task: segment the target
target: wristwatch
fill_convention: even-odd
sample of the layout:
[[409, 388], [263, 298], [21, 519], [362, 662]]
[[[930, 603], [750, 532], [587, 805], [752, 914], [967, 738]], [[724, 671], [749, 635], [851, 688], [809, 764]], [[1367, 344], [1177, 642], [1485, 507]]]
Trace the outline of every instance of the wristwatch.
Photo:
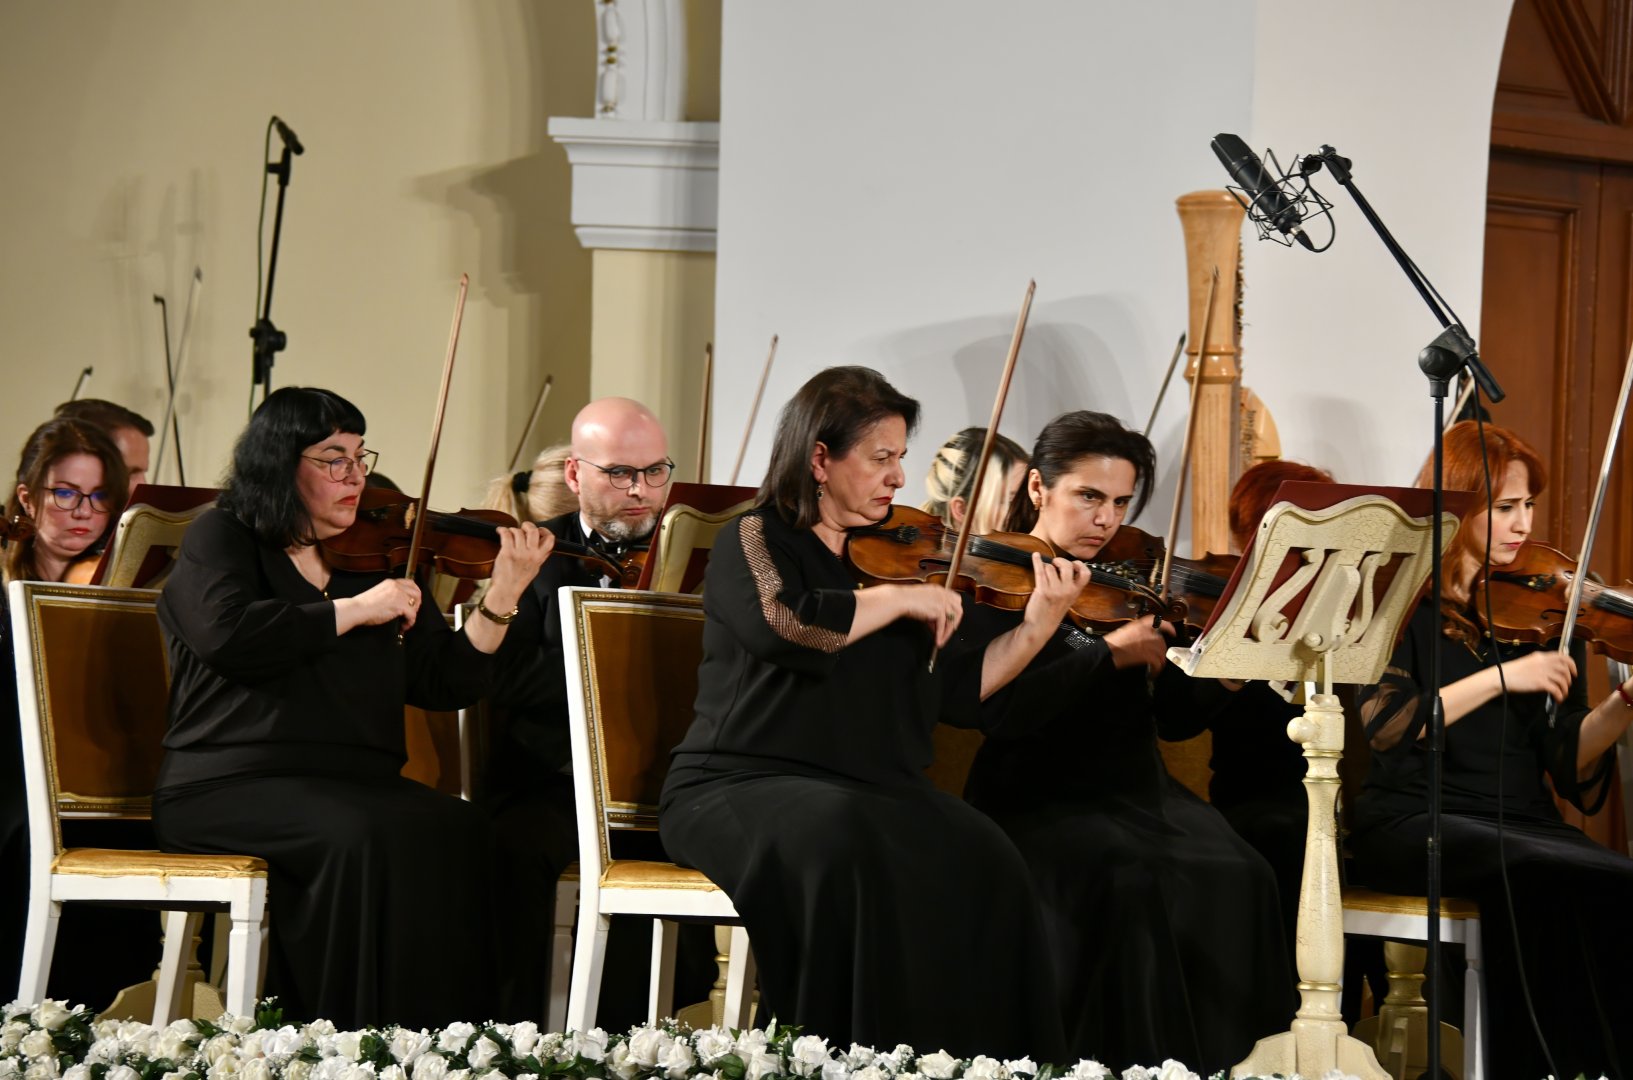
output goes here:
[[497, 614], [486, 607], [485, 601], [479, 601], [477, 608], [479, 614], [492, 622], [502, 626], [506, 626], [515, 620], [520, 612], [519, 606], [513, 608], [506, 614]]

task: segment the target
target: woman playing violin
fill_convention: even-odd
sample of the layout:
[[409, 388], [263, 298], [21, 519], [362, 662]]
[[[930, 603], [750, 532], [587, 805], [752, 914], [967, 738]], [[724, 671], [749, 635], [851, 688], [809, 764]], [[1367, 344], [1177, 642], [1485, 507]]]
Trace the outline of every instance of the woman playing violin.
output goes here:
[[[1045, 646], [1011, 685], [988, 698], [982, 710], [989, 737], [978, 754], [965, 791], [970, 802], [990, 815], [1019, 848], [1038, 887], [1060, 982], [1060, 1002], [1071, 1056], [1094, 1056], [1114, 1069], [1171, 1055], [1211, 1072], [1244, 1058], [1257, 1035], [1284, 1026], [1294, 1006], [1272, 871], [1220, 815], [1167, 775], [1157, 748], [1157, 727], [1166, 717], [1214, 707], [1226, 693], [1218, 684], [1190, 679], [1164, 660], [1167, 638], [1146, 615], [1097, 637], [1065, 622], [1048, 626]], [[1147, 499], [1157, 464], [1149, 441], [1103, 413], [1068, 412], [1045, 426], [1033, 451], [1028, 478], [1010, 512], [1009, 531], [1029, 531], [1068, 556], [1094, 561]], [[1013, 614], [983, 606], [967, 619], [964, 635], [973, 642], [987, 641], [1015, 626]]]
[[[459, 708], [485, 692], [494, 654], [523, 591], [550, 550], [550, 536], [530, 526], [499, 530], [500, 548], [482, 610], [457, 634], [435, 610], [423, 611], [420, 590], [413, 581], [331, 568], [322, 544], [351, 527], [374, 453], [363, 448], [364, 418], [350, 402], [326, 390], [286, 387], [267, 397], [240, 438], [218, 504], [191, 525], [157, 608], [173, 672], [167, 751], [153, 803], [154, 828], [165, 851], [256, 855], [269, 862], [270, 948], [266, 983], [292, 1020], [329, 1018], [342, 1028], [371, 1024], [437, 1025], [487, 1013], [493, 951], [484, 874], [492, 842], [480, 810], [404, 778], [404, 701], [432, 709]], [[445, 938], [451, 926], [464, 935], [457, 948], [439, 950], [429, 972], [424, 943]]]
[[[1480, 904], [1491, 1043], [1488, 1059], [1502, 1062], [1504, 1075], [1541, 1077], [1550, 1071], [1527, 1012], [1524, 985], [1559, 1075], [1629, 1075], [1633, 1067], [1633, 994], [1626, 974], [1633, 969], [1633, 937], [1625, 925], [1633, 903], [1633, 860], [1598, 845], [1561, 820], [1551, 790], [1589, 814], [1603, 805], [1615, 760], [1614, 745], [1633, 719], [1633, 686], [1624, 683], [1599, 703], [1590, 703], [1580, 666], [1586, 654], [1493, 640], [1471, 598], [1477, 577], [1514, 561], [1533, 528], [1534, 503], [1548, 477], [1536, 451], [1509, 430], [1486, 424], [1484, 463], [1476, 423], [1462, 421], [1445, 435], [1445, 487], [1483, 492], [1489, 462], [1491, 511], [1480, 498], [1443, 559], [1442, 595], [1417, 608], [1378, 686], [1362, 691], [1359, 707], [1373, 754], [1365, 789], [1351, 816], [1355, 877], [1368, 885], [1414, 896], [1425, 891], [1427, 680], [1432, 655], [1440, 654], [1445, 732], [1442, 837], [1443, 892]], [[1552, 722], [1546, 713], [1549, 698], [1560, 704]]]
[[[127, 480], [126, 468], [117, 447], [101, 428], [80, 419], [58, 417], [39, 426], [26, 440], [0, 529], [4, 542], [0, 584], [19, 580], [64, 581], [110, 528], [123, 504]], [[24, 921], [27, 907], [27, 822], [7, 592], [0, 588], [0, 761], [0, 880], [9, 883], [0, 897], [0, 988], [14, 982], [21, 959]], [[64, 986], [62, 979], [53, 985], [93, 1000], [125, 983]]]
[[[961, 599], [932, 584], [888, 584], [858, 590], [843, 560], [849, 531], [883, 521], [905, 479], [901, 460], [919, 407], [870, 369], [840, 366], [814, 375], [784, 408], [757, 506], [724, 528], [714, 544], [704, 591], [705, 625], [695, 720], [676, 752], [664, 789], [659, 828], [673, 858], [701, 870], [728, 892], [745, 921], [760, 968], [765, 1010], [837, 1042], [948, 1048], [952, 1053], [1028, 1053], [1058, 1061], [1061, 1043], [1048, 954], [1027, 872], [1012, 844], [988, 819], [928, 783], [932, 728], [938, 720], [974, 725], [986, 656], [964, 664], [945, 654], [931, 672], [927, 661], [964, 618]], [[1025, 617], [1053, 625], [1082, 584], [1070, 565], [1036, 561], [1040, 580]]]
[[980, 493], [972, 491], [986, 428], [972, 427], [960, 431], [937, 451], [925, 481], [928, 499], [920, 509], [942, 519], [944, 525], [956, 532], [968, 514], [974, 516], [972, 531], [976, 536], [999, 531], [1008, 512], [1008, 506], [1026, 476], [1027, 462], [1024, 448], [1000, 433], [995, 439]]

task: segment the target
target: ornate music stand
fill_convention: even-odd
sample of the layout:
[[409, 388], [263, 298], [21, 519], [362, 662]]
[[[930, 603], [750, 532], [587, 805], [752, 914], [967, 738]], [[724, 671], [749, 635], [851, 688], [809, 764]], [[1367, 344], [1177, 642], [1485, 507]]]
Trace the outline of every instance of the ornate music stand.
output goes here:
[[[1228, 585], [1209, 624], [1192, 647], [1170, 649], [1167, 656], [1192, 676], [1306, 684], [1306, 712], [1288, 725], [1288, 736], [1304, 747], [1309, 816], [1297, 930], [1297, 963], [1301, 1004], [1290, 1031], [1260, 1038], [1249, 1058], [1232, 1070], [1232, 1076], [1291, 1074], [1318, 1076], [1333, 1068], [1370, 1080], [1387, 1080], [1370, 1046], [1349, 1036], [1340, 1016], [1343, 938], [1335, 811], [1344, 738], [1343, 714], [1333, 683], [1376, 684], [1429, 572], [1432, 546], [1429, 491], [1286, 482]], [[1467, 495], [1442, 519], [1449, 544]]]

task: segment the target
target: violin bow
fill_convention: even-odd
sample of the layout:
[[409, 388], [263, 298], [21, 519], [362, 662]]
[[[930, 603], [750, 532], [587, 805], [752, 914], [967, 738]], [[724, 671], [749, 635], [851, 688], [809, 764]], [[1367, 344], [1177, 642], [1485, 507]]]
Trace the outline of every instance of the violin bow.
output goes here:
[[[998, 431], [1008, 392], [1016, 365], [1036, 288], [1035, 280], [1029, 280], [1013, 332], [1009, 349], [971, 486], [971, 505], [978, 498]], [[973, 512], [968, 512], [960, 525], [943, 588], [949, 593], [953, 592], [971, 536], [974, 517]], [[940, 646], [934, 646], [930, 657], [928, 670], [933, 673]]]
[[[195, 266], [189, 287], [189, 294], [181, 333], [178, 339], [174, 368], [170, 367], [167, 355], [167, 375], [170, 385], [170, 389], [163, 420], [159, 428], [160, 440], [154, 459], [152, 472], [155, 480], [160, 476], [166, 448], [172, 429], [176, 429], [178, 475], [182, 477], [179, 429], [175, 408], [176, 396], [191, 339], [191, 334], [203, 281], [202, 268]], [[181, 483], [186, 484], [183, 476]]]
[[699, 484], [706, 482], [708, 436], [711, 406], [713, 370], [713, 349], [712, 342], [705, 344], [705, 353], [699, 435], [697, 475]]
[[1190, 463], [1189, 458], [1196, 421], [1196, 409], [1206, 356], [1209, 326], [1215, 303], [1219, 281], [1219, 270], [1215, 265], [1208, 293], [1200, 335], [1197, 366], [1191, 385], [1189, 409], [1182, 446], [1180, 464], [1161, 569], [1160, 596], [1165, 603], [1170, 595], [1170, 578], [1173, 556]]
[[[1633, 350], [1630, 350], [1618, 399], [1601, 464], [1599, 476], [1587, 523], [1582, 550], [1568, 595], [1559, 648], [1560, 653], [1568, 653], [1586, 580], [1597, 528], [1600, 520], [1609, 479], [1630, 396], [1633, 391]], [[1557, 704], [1549, 699], [1549, 717], [1552, 722]]]
[[1183, 353], [1187, 338], [1187, 333], [1182, 332], [1179, 337], [1165, 375], [1143, 433], [1148, 439], [1152, 430], [1156, 418], [1180, 359]]
[[508, 472], [516, 472], [538, 419], [551, 391], [553, 383], [553, 375], [547, 374], [537, 398], [529, 420], [519, 440], [509, 464]]
[[427, 510], [442, 427], [468, 287], [468, 274], [462, 273], [460, 280], [449, 339], [435, 411], [429, 451], [423, 480], [421, 504], [414, 521], [404, 575], [406, 580], [413, 580], [426, 522], [429, 516]]
[[736, 485], [762, 397], [777, 350], [779, 338], [774, 333], [771, 339], [768, 353], [751, 407], [734, 466], [728, 484]]
[[92, 377], [95, 369], [91, 366], [86, 366], [79, 374], [72, 393], [69, 400], [74, 401], [78, 400]]

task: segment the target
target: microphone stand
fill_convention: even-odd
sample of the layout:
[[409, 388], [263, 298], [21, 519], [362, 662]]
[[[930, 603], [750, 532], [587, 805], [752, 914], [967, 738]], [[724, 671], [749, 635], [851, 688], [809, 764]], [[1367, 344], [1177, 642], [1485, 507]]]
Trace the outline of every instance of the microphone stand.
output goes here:
[[[1474, 340], [1446, 305], [1442, 306], [1438, 292], [1410, 259], [1351, 179], [1351, 160], [1338, 155], [1332, 146], [1323, 145], [1319, 153], [1305, 158], [1301, 168], [1306, 177], [1325, 166], [1356, 203], [1444, 330], [1419, 353], [1418, 365], [1428, 379], [1434, 406], [1432, 544], [1436, 554], [1431, 566], [1428, 595], [1438, 608], [1441, 591], [1441, 577], [1444, 445], [1444, 409], [1450, 381], [1465, 368], [1491, 403], [1500, 402], [1506, 395], [1480, 359]], [[1440, 999], [1442, 984], [1440, 968], [1441, 843], [1442, 785], [1445, 724], [1441, 695], [1442, 677], [1439, 645], [1430, 650], [1430, 686], [1428, 810], [1426, 909], [1426, 943], [1428, 980], [1427, 1055], [1432, 1076], [1441, 1076]]]
[[275, 223], [262, 314], [249, 332], [253, 344], [251, 402], [257, 385], [262, 386], [262, 401], [270, 393], [273, 366], [277, 353], [285, 349], [287, 342], [285, 333], [277, 329], [270, 319], [286, 192], [292, 171], [292, 149], [289, 141], [286, 137], [279, 163], [266, 162], [266, 172], [278, 178], [278, 193], [275, 211]]

